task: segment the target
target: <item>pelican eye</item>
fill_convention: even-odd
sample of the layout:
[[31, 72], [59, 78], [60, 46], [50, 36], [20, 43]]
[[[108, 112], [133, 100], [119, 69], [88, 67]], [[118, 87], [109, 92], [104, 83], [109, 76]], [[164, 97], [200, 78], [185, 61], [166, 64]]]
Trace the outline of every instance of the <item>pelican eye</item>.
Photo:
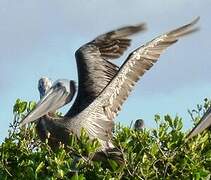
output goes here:
[[60, 82], [59, 81], [56, 85], [57, 89], [58, 88], [62, 87], [62, 83]]

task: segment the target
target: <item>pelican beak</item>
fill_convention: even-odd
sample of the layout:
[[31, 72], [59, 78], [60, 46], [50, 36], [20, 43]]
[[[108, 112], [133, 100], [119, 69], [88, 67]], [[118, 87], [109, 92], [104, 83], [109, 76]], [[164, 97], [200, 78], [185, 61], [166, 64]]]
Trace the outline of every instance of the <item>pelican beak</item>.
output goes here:
[[64, 90], [66, 89], [60, 88], [50, 88], [48, 92], [46, 94], [37, 104], [36, 108], [32, 111], [20, 122], [20, 126], [22, 126], [26, 124], [37, 120], [41, 117], [49, 113], [50, 112], [54, 112], [58, 109], [66, 104], [66, 100], [69, 94]]
[[188, 133], [187, 139], [189, 139], [200, 133], [206, 129], [211, 125], [211, 109], [210, 107], [201, 119], [199, 123], [195, 126], [189, 134]]

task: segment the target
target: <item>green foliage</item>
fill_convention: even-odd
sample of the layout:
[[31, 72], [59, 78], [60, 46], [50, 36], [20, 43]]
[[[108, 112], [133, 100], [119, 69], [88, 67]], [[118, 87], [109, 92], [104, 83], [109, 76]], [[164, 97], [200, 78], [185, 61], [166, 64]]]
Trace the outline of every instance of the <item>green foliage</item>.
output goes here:
[[[19, 128], [18, 124], [21, 119], [37, 105], [33, 102], [28, 103], [19, 99], [15, 103], [13, 111], [14, 113], [14, 122], [11, 124], [8, 136], [0, 146], [0, 179], [69, 179], [74, 180], [97, 179], [112, 179], [110, 180], [124, 179], [210, 179], [211, 175], [211, 132], [207, 131], [186, 142], [185, 137], [187, 133], [182, 131], [183, 121], [180, 117], [173, 118], [168, 115], [163, 117], [155, 115], [156, 128], [152, 129], [145, 128], [139, 131], [126, 127], [122, 127], [119, 123], [115, 128], [113, 141], [123, 154], [124, 161], [121, 166], [113, 160], [108, 159], [107, 163], [98, 161], [92, 161], [91, 159], [99, 147], [99, 143], [97, 139], [90, 141], [86, 132], [82, 129], [80, 138], [70, 134], [68, 146], [66, 148], [62, 145], [56, 151], [52, 151], [47, 142], [41, 142], [37, 136], [34, 125], [30, 125], [26, 128]], [[210, 101], [205, 99], [204, 106], [197, 105], [196, 110], [188, 111], [194, 123], [197, 123], [206, 110], [210, 105]]]

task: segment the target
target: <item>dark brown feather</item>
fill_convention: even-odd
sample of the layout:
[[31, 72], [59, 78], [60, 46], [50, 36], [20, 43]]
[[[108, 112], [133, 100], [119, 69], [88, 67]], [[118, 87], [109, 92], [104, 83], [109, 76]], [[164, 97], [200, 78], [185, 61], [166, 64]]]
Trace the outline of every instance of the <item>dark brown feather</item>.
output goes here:
[[94, 40], [86, 44], [77, 50], [75, 54], [77, 64], [79, 81], [79, 85], [78, 94], [76, 98], [75, 102], [70, 110], [65, 116], [73, 116], [79, 113], [89, 105], [101, 92], [116, 74], [119, 70], [118, 66], [108, 61], [114, 59], [115, 59], [120, 57], [130, 45], [131, 40], [127, 37], [131, 35], [137, 33], [146, 29], [145, 24], [141, 24], [136, 26], [129, 26], [118, 29], [99, 36]]

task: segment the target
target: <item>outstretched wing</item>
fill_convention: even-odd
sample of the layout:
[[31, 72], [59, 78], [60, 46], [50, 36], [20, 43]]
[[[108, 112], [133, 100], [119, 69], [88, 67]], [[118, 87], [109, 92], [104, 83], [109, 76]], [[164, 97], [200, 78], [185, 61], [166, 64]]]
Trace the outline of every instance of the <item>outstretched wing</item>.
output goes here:
[[186, 140], [187, 138], [187, 140], [202, 132], [206, 129], [211, 126], [211, 107], [210, 107], [203, 116], [199, 122], [191, 131], [187, 136]]
[[180, 37], [193, 31], [192, 26], [200, 19], [198, 18], [191, 23], [169, 32], [162, 35], [149, 42], [145, 45], [140, 47], [130, 54], [124, 63], [120, 68], [118, 73], [114, 77], [111, 81], [102, 92], [96, 99], [89, 107], [89, 115], [87, 116], [92, 116], [93, 118], [82, 120], [84, 125], [90, 134], [101, 139], [106, 139], [111, 132], [113, 125], [113, 120], [119, 111], [123, 103], [127, 98], [130, 92], [134, 86], [141, 76], [143, 76], [146, 71], [149, 70], [158, 59], [163, 51], [168, 47], [176, 42]]
[[75, 55], [77, 64], [79, 84], [78, 94], [74, 104], [70, 110], [67, 114], [68, 115], [78, 114], [81, 111], [86, 107], [94, 100], [110, 81], [117, 72], [119, 68], [114, 64], [108, 61], [117, 58], [119, 58], [130, 45], [131, 40], [127, 37], [141, 31], [145, 30], [145, 24], [141, 24], [136, 26], [129, 26], [118, 29], [99, 36], [94, 40], [86, 44], [76, 51]]

